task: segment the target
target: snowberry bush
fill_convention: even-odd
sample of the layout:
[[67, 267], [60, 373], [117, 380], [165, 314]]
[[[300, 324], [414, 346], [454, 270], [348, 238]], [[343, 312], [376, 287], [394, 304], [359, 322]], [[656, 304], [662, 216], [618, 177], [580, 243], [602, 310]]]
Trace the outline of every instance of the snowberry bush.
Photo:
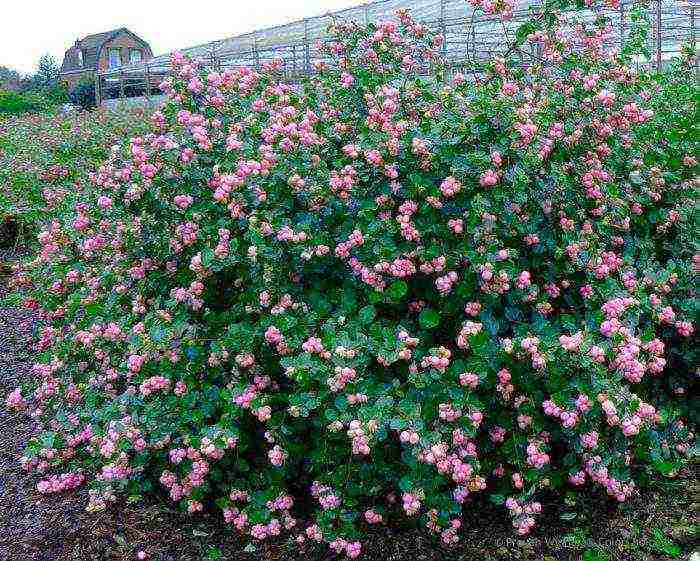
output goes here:
[[506, 58], [494, 59], [482, 75], [447, 75], [440, 54], [443, 42], [401, 11], [396, 20], [363, 27], [338, 23], [312, 78], [295, 85], [279, 80], [280, 62], [208, 73], [180, 54], [173, 58], [176, 74], [162, 85], [169, 101], [152, 116], [153, 132], [115, 147], [74, 206], [53, 216], [39, 237], [41, 251], [14, 278], [45, 318], [32, 393], [12, 392], [7, 405], [28, 410], [44, 428], [22, 458], [27, 467], [43, 474], [38, 490], [49, 493], [89, 484], [91, 509], [105, 508], [117, 495], [161, 491], [191, 513], [219, 508], [230, 525], [258, 540], [284, 533], [300, 543], [321, 542], [353, 559], [360, 554], [363, 529], [402, 517], [414, 518], [450, 544], [459, 540], [460, 513], [483, 496], [506, 507], [520, 535], [534, 526], [544, 490], [597, 489], [622, 502], [635, 492], [635, 475], [649, 467], [665, 473], [675, 470], [692, 444], [686, 397], [696, 363], [693, 348], [693, 195], [694, 191], [693, 74], [681, 61], [663, 77], [632, 69], [632, 57], [642, 40], [636, 31], [621, 53], [603, 47], [613, 28], [603, 20], [585, 26], [549, 10], [522, 27]]

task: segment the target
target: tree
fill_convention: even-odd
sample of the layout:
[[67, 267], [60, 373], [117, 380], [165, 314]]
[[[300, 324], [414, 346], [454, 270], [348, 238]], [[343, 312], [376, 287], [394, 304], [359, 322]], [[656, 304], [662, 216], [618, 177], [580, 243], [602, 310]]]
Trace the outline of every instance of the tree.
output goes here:
[[24, 79], [22, 88], [24, 92], [31, 92], [40, 94], [42, 98], [53, 104], [67, 102], [67, 91], [59, 82], [60, 68], [53, 56], [46, 54], [40, 58], [37, 69], [35, 74]]
[[0, 89], [18, 89], [21, 81], [21, 75], [17, 71], [10, 68], [4, 66], [0, 66]]
[[45, 54], [40, 59], [38, 64], [37, 71], [33, 76], [29, 77], [25, 84], [25, 90], [36, 91], [46, 90], [53, 88], [57, 85], [60, 72], [60, 68], [55, 58], [49, 54]]
[[72, 104], [79, 106], [83, 109], [91, 109], [96, 106], [95, 85], [93, 81], [89, 80], [81, 80], [69, 94], [69, 99]]

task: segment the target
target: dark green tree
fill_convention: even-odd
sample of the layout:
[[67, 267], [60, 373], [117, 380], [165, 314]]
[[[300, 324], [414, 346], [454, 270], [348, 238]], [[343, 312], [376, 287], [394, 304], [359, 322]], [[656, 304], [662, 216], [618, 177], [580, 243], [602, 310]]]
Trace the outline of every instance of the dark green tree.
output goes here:
[[40, 58], [36, 73], [28, 78], [25, 86], [25, 90], [34, 91], [45, 91], [56, 87], [58, 83], [58, 79], [60, 72], [60, 68], [55, 58], [49, 54], [45, 54]]
[[18, 87], [21, 82], [21, 75], [17, 71], [10, 68], [4, 66], [0, 66], [0, 89], [14, 89]]

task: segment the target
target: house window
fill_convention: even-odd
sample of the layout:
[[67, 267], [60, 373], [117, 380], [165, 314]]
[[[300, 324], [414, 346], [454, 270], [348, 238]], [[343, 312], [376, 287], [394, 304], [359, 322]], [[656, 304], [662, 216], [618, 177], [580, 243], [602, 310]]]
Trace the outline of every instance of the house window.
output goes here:
[[82, 50], [78, 50], [77, 54], [78, 66], [82, 67], [84, 65], [84, 61], [83, 54]]
[[121, 65], [120, 53], [120, 49], [110, 49], [108, 56], [108, 62], [109, 68], [115, 68]]
[[136, 64], [141, 62], [142, 60], [142, 53], [140, 50], [136, 50], [132, 49], [130, 52], [130, 63], [132, 64]]

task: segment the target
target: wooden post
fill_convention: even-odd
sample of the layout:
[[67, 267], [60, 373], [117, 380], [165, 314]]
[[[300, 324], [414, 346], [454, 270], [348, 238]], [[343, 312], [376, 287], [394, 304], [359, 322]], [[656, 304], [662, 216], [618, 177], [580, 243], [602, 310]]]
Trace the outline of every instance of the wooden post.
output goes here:
[[210, 62], [212, 71], [219, 72], [220, 72], [221, 68], [221, 66], [219, 58], [215, 50], [214, 51], [213, 47], [209, 54]]
[[308, 20], [304, 18], [304, 32], [305, 54], [305, 74], [310, 76], [311, 72], [310, 54], [309, 35]]
[[656, 0], [656, 9], [657, 13], [656, 24], [656, 39], [657, 43], [656, 56], [656, 62], [657, 72], [660, 72], [661, 68], [662, 47], [661, 26], [661, 0]]
[[622, 50], [624, 46], [625, 38], [625, 16], [624, 1], [620, 1], [620, 6], [620, 50]]
[[254, 35], [253, 46], [253, 54], [255, 62], [255, 66], [258, 71], [260, 70], [260, 61], [258, 49], [257, 44], [257, 34]]
[[[473, 65], [476, 66], [478, 65], [477, 59], [476, 43], [475, 22], [473, 17], [469, 30], [471, 41], [471, 49]], [[469, 40], [468, 38], [467, 51], [469, 51]]]
[[150, 103], [151, 89], [151, 82], [150, 69], [149, 65], [146, 65], [145, 70], [145, 95], [148, 102]]
[[101, 105], [102, 100], [101, 87], [101, 78], [98, 69], [95, 73], [95, 96], [96, 106], [99, 108]]
[[446, 0], [440, 0], [440, 16], [441, 30], [443, 37], [443, 46], [442, 44], [443, 57], [447, 58], [447, 29], [445, 17]]

